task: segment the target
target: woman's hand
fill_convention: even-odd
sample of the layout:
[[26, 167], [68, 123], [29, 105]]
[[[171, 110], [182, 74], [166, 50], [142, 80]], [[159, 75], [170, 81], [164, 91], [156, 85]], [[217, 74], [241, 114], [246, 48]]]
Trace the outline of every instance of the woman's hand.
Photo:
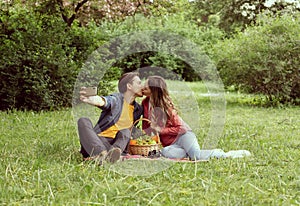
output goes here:
[[160, 132], [162, 128], [155, 123], [153, 122], [151, 122], [150, 125], [151, 128], [155, 130], [155, 131], [159, 133]]

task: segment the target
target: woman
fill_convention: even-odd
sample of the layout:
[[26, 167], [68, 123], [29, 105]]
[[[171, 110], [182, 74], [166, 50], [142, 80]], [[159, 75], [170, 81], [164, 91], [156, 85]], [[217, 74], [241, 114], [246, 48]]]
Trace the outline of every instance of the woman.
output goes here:
[[149, 76], [142, 91], [146, 98], [141, 102], [144, 110], [143, 117], [149, 119], [151, 123], [144, 121], [142, 126], [144, 131], [149, 135], [159, 133], [160, 138], [163, 148], [161, 151], [162, 156], [169, 158], [179, 158], [179, 159], [188, 157], [191, 160], [208, 159], [212, 157], [221, 158], [231, 157], [233, 158], [249, 156], [250, 152], [246, 150], [235, 150], [225, 153], [222, 149], [201, 150], [196, 137], [189, 126], [183, 121], [177, 113], [176, 109], [169, 94], [165, 80], [159, 76]]
[[165, 81], [162, 77], [158, 76], [150, 76], [146, 81], [143, 89], [143, 93], [146, 97], [142, 102], [143, 107], [144, 111], [144, 118], [150, 119], [151, 124], [143, 120], [143, 130], [145, 130], [148, 135], [158, 133], [159, 133], [160, 138], [163, 148], [161, 152], [164, 157], [171, 158], [184, 158], [188, 157], [192, 160], [200, 160], [200, 148], [196, 137], [189, 126], [182, 120], [178, 114], [167, 89], [167, 85]]

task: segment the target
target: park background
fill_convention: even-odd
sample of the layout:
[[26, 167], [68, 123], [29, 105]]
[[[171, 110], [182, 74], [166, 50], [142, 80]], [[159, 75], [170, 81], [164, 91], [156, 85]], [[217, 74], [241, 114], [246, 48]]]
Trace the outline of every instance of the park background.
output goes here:
[[[90, 0], [74, 1], [51, 0], [47, 1], [0, 1], [0, 26], [1, 115], [1, 153], [0, 202], [4, 205], [188, 205], [300, 205], [299, 153], [300, 115], [299, 107], [300, 101], [300, 27], [300, 1], [256, 1], [230, 0], [194, 1], [190, 2], [182, 0], [174, 1], [167, 0], [149, 1], [94, 1]], [[155, 30], [178, 34], [195, 43], [208, 55], [217, 69], [224, 84], [226, 99], [226, 123], [218, 147], [226, 151], [236, 149], [246, 149], [252, 152], [252, 157], [241, 159], [213, 159], [206, 163], [195, 164], [185, 163], [175, 164], [167, 170], [145, 177], [119, 174], [109, 170], [104, 170], [93, 163], [83, 164], [78, 153], [79, 144], [71, 108], [74, 85], [78, 74], [93, 51], [119, 36], [138, 31], [145, 32]], [[115, 62], [107, 71], [98, 86], [100, 94], [108, 94], [114, 90], [115, 82], [123, 72], [132, 71], [142, 67], [163, 68], [180, 76], [193, 91], [198, 104], [201, 127], [197, 134], [199, 141], [202, 142], [210, 126], [211, 98], [204, 95], [207, 90], [201, 79], [189, 64], [178, 57], [169, 53], [149, 51], [132, 55]], [[118, 43], [123, 47], [130, 45], [141, 45], [147, 48], [160, 43], [142, 37], [129, 39]], [[168, 40], [160, 44], [176, 46]]]

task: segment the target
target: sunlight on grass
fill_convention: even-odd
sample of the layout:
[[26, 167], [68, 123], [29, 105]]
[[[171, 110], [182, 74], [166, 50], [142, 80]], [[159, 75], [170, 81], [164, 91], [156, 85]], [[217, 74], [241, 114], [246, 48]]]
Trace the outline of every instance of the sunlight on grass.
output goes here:
[[[137, 171], [135, 176], [130, 174], [131, 169], [127, 170], [125, 162], [108, 167], [99, 167], [97, 162], [83, 162], [79, 153], [79, 140], [71, 109], [52, 112], [21, 112], [17, 111], [1, 112], [0, 141], [1, 158], [0, 163], [1, 172], [0, 177], [0, 201], [2, 205], [170, 205], [207, 205], [300, 205], [300, 158], [299, 154], [300, 144], [300, 111], [299, 107], [271, 108], [255, 107], [239, 102], [241, 94], [230, 93], [227, 97], [226, 122], [222, 136], [217, 147], [225, 151], [237, 149], [246, 149], [252, 152], [252, 156], [240, 159], [212, 159], [208, 162], [195, 163], [174, 163], [168, 168], [152, 175], [142, 176], [137, 174], [147, 173], [142, 169], [156, 170], [149, 160], [148, 164], [141, 165], [131, 162]], [[199, 129], [196, 133], [200, 143], [203, 140], [210, 126], [210, 99], [206, 95], [196, 95], [206, 93], [202, 83], [186, 83], [193, 92], [198, 107]], [[127, 174], [119, 174], [114, 167], [123, 167]], [[186, 118], [190, 118], [194, 115], [192, 111]]]

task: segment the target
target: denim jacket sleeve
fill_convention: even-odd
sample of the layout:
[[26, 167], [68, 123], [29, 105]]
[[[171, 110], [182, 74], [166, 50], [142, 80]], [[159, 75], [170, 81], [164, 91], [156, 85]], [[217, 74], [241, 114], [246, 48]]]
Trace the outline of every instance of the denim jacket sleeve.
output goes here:
[[143, 114], [143, 107], [139, 104], [136, 102], [134, 102], [134, 115], [133, 113], [134, 117], [134, 121], [135, 121], [140, 118]]
[[123, 96], [120, 94], [112, 94], [112, 95], [101, 97], [105, 99], [105, 105], [101, 106], [103, 107], [98, 107], [103, 110], [102, 111], [99, 119], [97, 123], [94, 128], [94, 130], [98, 133], [108, 128], [117, 122], [121, 114], [123, 102]]
[[103, 106], [99, 107], [100, 109], [105, 110], [109, 108], [111, 104], [112, 98], [111, 96], [99, 96], [104, 100], [105, 104]]

